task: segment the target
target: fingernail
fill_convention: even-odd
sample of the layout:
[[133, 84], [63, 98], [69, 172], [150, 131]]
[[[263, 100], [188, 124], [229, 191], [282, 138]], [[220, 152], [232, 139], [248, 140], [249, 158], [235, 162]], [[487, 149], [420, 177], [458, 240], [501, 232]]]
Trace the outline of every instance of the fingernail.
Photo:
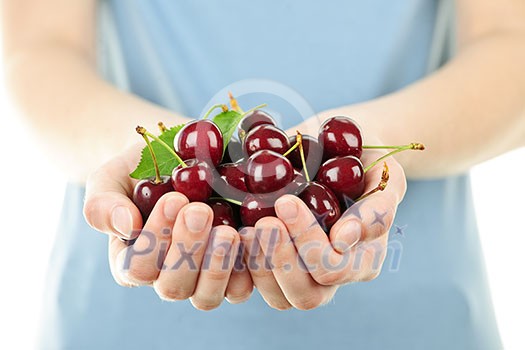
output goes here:
[[186, 210], [184, 214], [184, 218], [186, 226], [189, 231], [193, 233], [198, 233], [203, 231], [206, 226], [209, 216], [209, 212], [205, 208], [194, 206]]
[[165, 201], [163, 212], [165, 217], [169, 220], [175, 220], [177, 215], [180, 208], [178, 201], [176, 198], [170, 198]]
[[275, 205], [277, 216], [286, 223], [291, 224], [295, 223], [297, 219], [298, 214], [298, 210], [297, 206], [295, 202], [288, 199], [278, 199]]
[[122, 235], [126, 237], [131, 237], [132, 233], [132, 215], [129, 209], [123, 206], [118, 206], [112, 210], [112, 225], [115, 230]]
[[361, 232], [362, 230], [360, 221], [355, 220], [350, 220], [343, 225], [340, 229], [335, 241], [344, 246], [344, 250], [348, 250], [354, 246], [358, 243], [361, 237]]
[[222, 232], [218, 232], [214, 235], [212, 247], [213, 251], [213, 254], [219, 256], [226, 256], [231, 250], [234, 237], [230, 234], [229, 234]]

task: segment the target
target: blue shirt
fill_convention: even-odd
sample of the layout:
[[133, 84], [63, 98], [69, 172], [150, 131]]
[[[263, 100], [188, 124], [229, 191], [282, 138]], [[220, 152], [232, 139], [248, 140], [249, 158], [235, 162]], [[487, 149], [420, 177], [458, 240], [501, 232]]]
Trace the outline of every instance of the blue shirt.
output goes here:
[[[193, 309], [189, 302], [162, 302], [150, 288], [125, 289], [112, 280], [107, 261], [107, 238], [89, 228], [82, 217], [84, 188], [73, 185], [68, 186], [59, 233], [50, 265], [40, 347], [47, 349], [170, 349], [174, 348], [255, 349], [281, 348], [320, 349], [501, 349], [488, 288], [472, 203], [468, 176], [463, 175], [431, 181], [410, 181], [405, 199], [399, 208], [389, 242], [389, 252], [381, 275], [374, 281], [341, 287], [332, 302], [312, 311], [277, 311], [268, 307], [257, 293], [244, 305], [223, 304], [219, 309], [206, 313]], [[266, 101], [276, 113], [283, 129], [297, 124], [308, 111], [316, 112], [377, 97], [396, 90], [428, 74], [449, 57], [451, 6], [448, 0], [359, 1], [241, 0], [206, 1], [186, 0], [109, 0], [100, 2], [100, 61], [102, 74], [115, 85], [185, 115], [198, 117], [206, 106], [225, 96], [223, 92], [232, 87], [242, 92], [241, 104], [248, 107]]]

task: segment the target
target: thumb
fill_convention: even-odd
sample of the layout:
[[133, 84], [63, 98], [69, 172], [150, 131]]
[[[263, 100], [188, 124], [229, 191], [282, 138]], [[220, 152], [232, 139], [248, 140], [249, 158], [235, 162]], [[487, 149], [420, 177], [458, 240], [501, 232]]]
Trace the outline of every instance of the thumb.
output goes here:
[[115, 159], [107, 163], [89, 177], [86, 186], [86, 196], [83, 210], [84, 216], [88, 224], [95, 229], [101, 232], [115, 235], [121, 238], [128, 239], [136, 238], [143, 224], [141, 215], [139, 210], [129, 197], [133, 189], [133, 184], [127, 173], [119, 160]]

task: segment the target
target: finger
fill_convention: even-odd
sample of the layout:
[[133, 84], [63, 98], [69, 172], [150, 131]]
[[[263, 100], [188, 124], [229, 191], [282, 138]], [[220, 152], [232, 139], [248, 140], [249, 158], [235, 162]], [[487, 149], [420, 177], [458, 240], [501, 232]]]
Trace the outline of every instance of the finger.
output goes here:
[[[398, 163], [393, 160], [389, 160], [389, 166], [390, 178], [385, 189], [370, 196], [354, 204], [344, 212], [339, 220], [332, 228], [330, 234], [330, 238], [334, 246], [343, 246], [350, 247], [354, 245], [359, 241], [371, 241], [383, 235], [388, 233], [393, 223], [398, 204], [402, 199], [406, 190], [406, 182], [404, 173], [402, 168]], [[378, 166], [370, 169], [366, 176], [366, 184], [365, 193], [375, 188], [379, 182], [383, 171], [382, 167]]]
[[166, 254], [171, 242], [172, 231], [177, 215], [184, 206], [188, 204], [188, 199], [180, 193], [173, 192], [166, 194], [159, 199], [149, 217], [143, 229], [133, 245], [131, 245], [121, 252], [118, 259], [123, 274], [129, 282], [131, 281], [138, 285], [150, 285], [158, 276], [162, 267]]
[[225, 294], [227, 301], [232, 304], [238, 304], [247, 301], [250, 297], [253, 291], [253, 282], [250, 274], [244, 261], [244, 242], [241, 241], [239, 245], [238, 251], [234, 267]]
[[154, 287], [157, 293], [162, 299], [169, 300], [182, 300], [187, 299], [192, 296], [195, 289], [198, 276], [209, 238], [213, 215], [211, 208], [205, 204], [195, 202], [187, 205], [179, 212], [173, 230], [171, 240], [171, 244], [158, 277], [154, 283]]
[[133, 180], [129, 176], [129, 166], [124, 156], [113, 159], [107, 163], [90, 175], [86, 185], [86, 196], [83, 210], [84, 216], [88, 224], [95, 229], [104, 233], [116, 235], [124, 239], [132, 239], [137, 235], [143, 224], [141, 215], [138, 209], [130, 199], [134, 184]]
[[201, 270], [197, 282], [197, 286], [190, 300], [195, 308], [205, 311], [215, 309], [222, 303], [235, 261], [240, 241], [238, 233], [232, 227], [222, 225], [213, 228], [211, 232], [207, 247], [206, 254], [201, 266]]
[[[339, 284], [349, 277], [348, 273], [351, 273], [349, 250], [345, 248], [336, 250], [329, 240], [326, 234], [320, 226], [315, 218], [308, 208], [299, 198], [289, 195], [285, 195], [278, 199], [275, 205], [277, 216], [285, 225], [298, 253], [309, 272], [317, 283], [324, 285], [332, 285]], [[339, 252], [343, 249], [344, 253]]]
[[123, 241], [116, 236], [110, 235], [108, 238], [108, 257], [110, 269], [112, 275], [117, 284], [126, 287], [136, 287], [137, 285], [131, 281], [128, 280], [122, 273], [122, 268], [118, 266], [117, 261], [117, 256], [128, 247], [130, 243], [127, 241]]
[[[389, 180], [385, 190], [385, 192], [391, 193], [399, 204], [402, 200], [407, 190], [406, 176], [403, 167], [396, 161], [394, 157], [388, 157], [384, 162], [380, 162], [369, 170], [366, 174], [365, 179], [365, 192], [375, 188], [379, 182], [383, 169], [383, 164], [386, 163], [389, 170]], [[385, 155], [386, 151], [368, 149], [364, 149], [361, 159], [364, 166], [373, 162], [381, 156]]]
[[[286, 298], [295, 308], [302, 310], [309, 310], [320, 306], [328, 302], [333, 296], [337, 288], [332, 286], [323, 286], [314, 281], [298, 255], [294, 245], [291, 240], [285, 225], [279, 219], [271, 217], [267, 217], [258, 221], [256, 225], [257, 238], [266, 258], [270, 260], [271, 270]], [[273, 239], [274, 234], [277, 238]]]
[[380, 273], [387, 253], [388, 241], [388, 235], [384, 235], [375, 240], [360, 242], [353, 248], [350, 254], [352, 262], [351, 265], [352, 273], [347, 274], [347, 278], [342, 281], [342, 283], [357, 282], [369, 281], [375, 279]]
[[265, 301], [269, 306], [278, 310], [285, 310], [291, 308], [292, 306], [286, 298], [268, 266], [268, 262], [265, 257], [256, 238], [256, 231], [254, 227], [244, 227], [239, 233], [244, 246], [244, 260], [249, 271], [254, 284]]

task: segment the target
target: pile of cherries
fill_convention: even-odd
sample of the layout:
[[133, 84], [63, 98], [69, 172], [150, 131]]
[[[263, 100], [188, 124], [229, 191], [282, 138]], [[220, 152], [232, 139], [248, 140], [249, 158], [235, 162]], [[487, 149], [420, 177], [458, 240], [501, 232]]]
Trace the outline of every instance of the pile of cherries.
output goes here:
[[328, 119], [321, 126], [317, 137], [299, 134], [290, 136], [276, 126], [274, 119], [268, 113], [257, 109], [245, 115], [238, 124], [237, 137], [232, 138], [224, 151], [224, 138], [219, 128], [213, 121], [206, 119], [189, 122], [176, 134], [173, 146], [168, 146], [181, 165], [174, 168], [171, 176], [160, 176], [149, 138], [162, 142], [159, 138], [139, 126], [136, 131], [145, 138], [157, 170], [155, 177], [138, 181], [133, 194], [133, 200], [146, 220], [158, 199], [167, 192], [174, 191], [182, 193], [192, 202], [205, 202], [212, 208], [214, 215], [213, 225], [229, 225], [237, 229], [242, 226], [253, 226], [261, 217], [276, 216], [274, 205], [277, 198], [285, 194], [297, 195], [309, 208], [323, 229], [328, 232], [344, 210], [362, 198], [384, 188], [388, 179], [388, 170], [384, 173], [379, 187], [364, 195], [366, 171], [377, 162], [365, 169], [360, 159], [363, 150], [361, 130], [351, 118], [339, 116]]

